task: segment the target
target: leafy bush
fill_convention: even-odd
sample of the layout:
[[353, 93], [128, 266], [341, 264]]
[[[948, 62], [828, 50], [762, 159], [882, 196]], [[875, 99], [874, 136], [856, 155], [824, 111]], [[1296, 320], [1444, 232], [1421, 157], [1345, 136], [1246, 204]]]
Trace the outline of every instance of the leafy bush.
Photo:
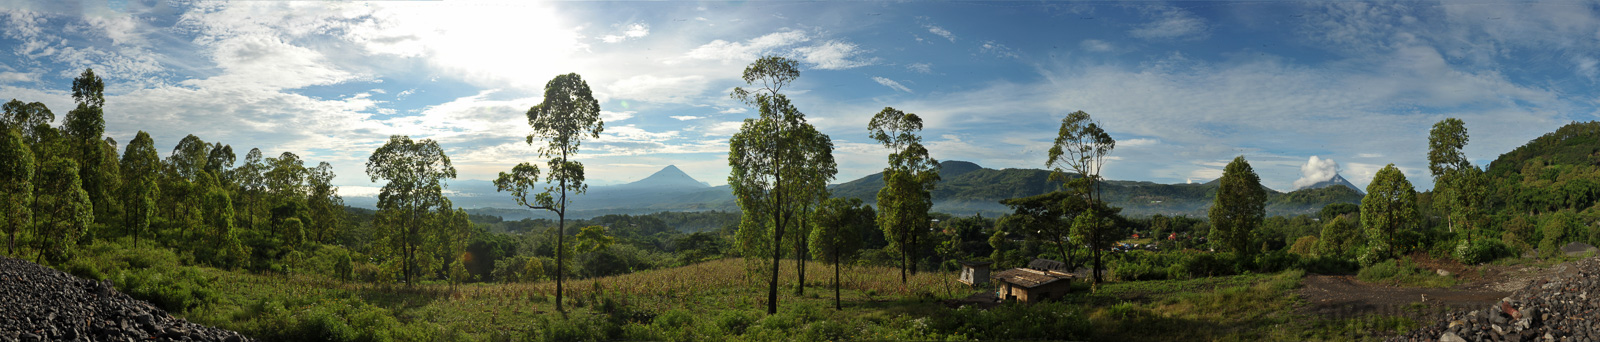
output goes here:
[[169, 268], [149, 268], [120, 271], [113, 281], [121, 287], [122, 291], [137, 299], [149, 301], [170, 312], [185, 312], [192, 308], [214, 301], [216, 296], [209, 285], [209, 281], [194, 268], [185, 266]]
[[1482, 263], [1495, 260], [1500, 258], [1514, 256], [1515, 254], [1510, 247], [1506, 246], [1503, 242], [1497, 239], [1487, 239], [1481, 238], [1470, 242], [1466, 240], [1459, 241], [1456, 247], [1455, 258], [1461, 262], [1469, 265]]

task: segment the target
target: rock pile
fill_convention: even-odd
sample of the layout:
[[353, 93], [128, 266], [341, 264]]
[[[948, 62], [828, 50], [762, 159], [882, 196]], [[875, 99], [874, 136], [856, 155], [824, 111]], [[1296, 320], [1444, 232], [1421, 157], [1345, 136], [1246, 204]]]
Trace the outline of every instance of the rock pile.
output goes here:
[[1496, 303], [1473, 311], [1447, 313], [1440, 322], [1392, 339], [1394, 341], [1600, 341], [1600, 258], [1591, 258], [1556, 266], [1551, 276], [1531, 281], [1529, 285]]
[[172, 317], [160, 309], [146, 302], [134, 299], [115, 290], [110, 282], [100, 282], [84, 279], [18, 259], [0, 257], [0, 342], [59, 341], [252, 341], [239, 333], [200, 325]]

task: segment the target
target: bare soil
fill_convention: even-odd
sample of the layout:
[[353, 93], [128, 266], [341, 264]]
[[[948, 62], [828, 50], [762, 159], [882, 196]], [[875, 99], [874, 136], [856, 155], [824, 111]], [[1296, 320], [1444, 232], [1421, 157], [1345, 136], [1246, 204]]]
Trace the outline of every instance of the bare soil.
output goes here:
[[1303, 311], [1338, 318], [1356, 318], [1371, 314], [1402, 315], [1420, 318], [1434, 313], [1457, 310], [1463, 308], [1478, 309], [1494, 304], [1532, 280], [1550, 274], [1550, 269], [1527, 266], [1511, 266], [1491, 265], [1469, 266], [1446, 260], [1436, 260], [1420, 254], [1408, 257], [1422, 268], [1430, 270], [1442, 269], [1450, 272], [1462, 282], [1449, 288], [1408, 287], [1369, 283], [1356, 279], [1355, 275], [1334, 275], [1308, 274], [1297, 292], [1308, 304]]

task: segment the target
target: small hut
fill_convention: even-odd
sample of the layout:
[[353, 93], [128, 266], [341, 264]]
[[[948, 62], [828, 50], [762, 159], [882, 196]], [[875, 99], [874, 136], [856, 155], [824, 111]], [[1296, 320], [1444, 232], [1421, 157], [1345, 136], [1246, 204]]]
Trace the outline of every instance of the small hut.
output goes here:
[[959, 260], [957, 261], [961, 266], [961, 272], [958, 280], [963, 283], [973, 286], [987, 284], [990, 279], [990, 266], [994, 262], [988, 262], [966, 261]]
[[1010, 269], [996, 273], [992, 277], [998, 284], [997, 298], [1008, 300], [1015, 300], [1027, 303], [1059, 298], [1070, 292], [1070, 281], [1076, 277], [1067, 271], [1063, 263], [1056, 261], [1044, 259], [1035, 259], [1025, 268], [1018, 268]]

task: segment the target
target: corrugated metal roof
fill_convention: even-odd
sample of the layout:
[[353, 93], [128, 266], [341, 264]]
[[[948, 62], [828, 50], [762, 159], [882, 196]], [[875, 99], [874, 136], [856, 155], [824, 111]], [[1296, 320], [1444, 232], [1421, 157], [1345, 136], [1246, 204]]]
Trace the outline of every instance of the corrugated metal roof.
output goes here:
[[1069, 274], [1064, 274], [1021, 268], [1015, 268], [999, 272], [991, 276], [990, 278], [1026, 288], [1032, 288], [1055, 282], [1055, 281], [1074, 278]]

